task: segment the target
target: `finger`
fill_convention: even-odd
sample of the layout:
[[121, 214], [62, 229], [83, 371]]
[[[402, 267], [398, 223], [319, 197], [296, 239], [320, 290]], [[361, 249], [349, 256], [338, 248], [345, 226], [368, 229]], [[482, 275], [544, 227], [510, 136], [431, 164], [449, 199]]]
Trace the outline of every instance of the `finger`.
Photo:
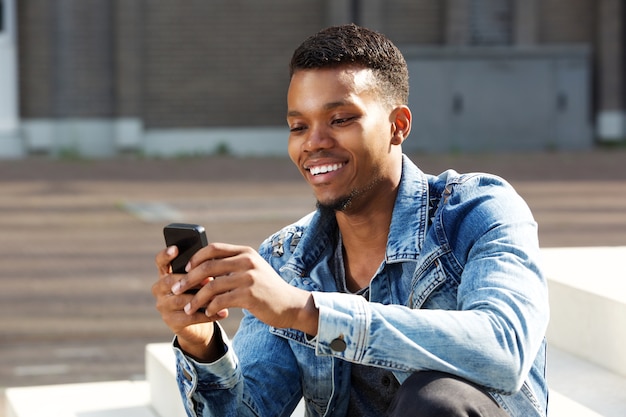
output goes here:
[[168, 273], [163, 275], [153, 284], [152, 288], [152, 292], [155, 297], [166, 294], [171, 293], [171, 289], [174, 284], [182, 279], [185, 275], [173, 274]]
[[167, 281], [172, 283], [168, 290], [173, 294], [177, 295], [185, 293], [191, 294], [195, 294], [208, 283], [214, 279], [214, 278], [210, 276], [208, 277], [199, 271], [194, 271], [190, 274], [174, 275], [179, 278], [172, 281]]
[[199, 324], [215, 321], [201, 312], [196, 313], [192, 315], [188, 315], [181, 311], [173, 312], [162, 314], [162, 318], [165, 323], [174, 333], [179, 335], [185, 333], [189, 335], [195, 333], [192, 327]]
[[208, 310], [204, 310], [204, 313], [207, 318], [212, 321], [218, 321], [227, 318], [229, 315], [229, 310], [227, 309], [223, 309], [214, 314], [210, 313]]
[[[192, 267], [184, 277], [172, 285], [171, 290], [175, 294], [181, 294], [195, 288], [198, 291], [189, 308], [192, 313], [205, 306], [215, 296], [224, 292], [228, 292], [236, 287], [233, 276], [241, 276], [241, 272], [249, 271], [255, 269], [256, 259], [260, 258], [256, 251], [248, 247], [217, 243], [214, 243], [207, 247], [207, 251], [199, 255], [194, 262], [198, 259], [204, 259], [201, 263]], [[207, 255], [229, 256], [224, 258], [216, 258], [206, 259]], [[219, 284], [213, 277], [220, 277]]]
[[187, 314], [193, 314], [202, 309], [208, 316], [220, 316], [220, 311], [225, 310], [231, 307], [242, 307], [238, 305], [237, 292], [239, 286], [236, 275], [230, 275], [219, 277], [210, 281], [205, 286], [200, 289], [184, 308]]
[[184, 306], [190, 302], [193, 297], [191, 294], [182, 294], [178, 295], [174, 294], [170, 291], [171, 281], [174, 277], [169, 275], [154, 284], [152, 288], [152, 293], [156, 300], [158, 310], [163, 313], [165, 311], [183, 311]]
[[178, 248], [175, 246], [170, 246], [157, 253], [155, 260], [159, 274], [162, 278], [165, 275], [170, 273], [170, 264], [173, 259], [178, 255]]
[[193, 290], [198, 290], [214, 280], [214, 276], [227, 276], [241, 268], [246, 264], [237, 261], [237, 256], [226, 258], [220, 258], [204, 260], [203, 262], [192, 267], [188, 271], [179, 281], [173, 284], [171, 291], [175, 294], [179, 294]]
[[237, 302], [237, 296], [233, 290], [228, 292], [222, 293], [212, 299], [204, 308], [204, 313], [209, 317], [215, 317], [224, 318], [228, 316], [228, 308], [240, 307]]
[[204, 261], [188, 271], [187, 276], [181, 283], [184, 287], [179, 290], [184, 291], [189, 288], [196, 286], [204, 286], [208, 281], [212, 281], [214, 277], [225, 277], [255, 269], [255, 261], [258, 255], [254, 250], [244, 250], [244, 252], [230, 252], [234, 255], [224, 258], [216, 258]]
[[229, 258], [245, 252], [250, 251], [254, 249], [248, 247], [217, 242], [212, 242], [194, 254], [190, 259], [190, 267], [192, 269], [208, 260], [217, 259]]

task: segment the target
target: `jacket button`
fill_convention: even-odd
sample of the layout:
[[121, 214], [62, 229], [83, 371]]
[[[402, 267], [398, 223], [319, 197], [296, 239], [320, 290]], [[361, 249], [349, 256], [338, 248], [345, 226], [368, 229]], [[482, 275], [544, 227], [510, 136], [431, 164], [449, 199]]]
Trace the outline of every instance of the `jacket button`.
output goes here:
[[330, 344], [330, 348], [334, 351], [338, 352], [342, 352], [346, 350], [347, 346], [346, 342], [342, 339], [344, 338], [339, 337], [332, 340]]

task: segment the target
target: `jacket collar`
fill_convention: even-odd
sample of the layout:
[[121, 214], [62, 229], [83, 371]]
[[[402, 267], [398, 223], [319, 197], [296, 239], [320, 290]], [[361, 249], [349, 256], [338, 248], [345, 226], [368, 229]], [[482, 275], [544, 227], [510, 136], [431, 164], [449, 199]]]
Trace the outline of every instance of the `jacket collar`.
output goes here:
[[426, 234], [429, 212], [428, 177], [404, 154], [403, 161], [402, 175], [391, 221], [386, 257], [387, 262], [393, 262], [418, 259]]

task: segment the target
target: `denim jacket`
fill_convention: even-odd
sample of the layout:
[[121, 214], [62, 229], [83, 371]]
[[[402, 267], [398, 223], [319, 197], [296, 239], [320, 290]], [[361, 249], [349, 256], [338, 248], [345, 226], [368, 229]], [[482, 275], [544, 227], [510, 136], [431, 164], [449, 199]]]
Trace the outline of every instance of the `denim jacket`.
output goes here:
[[318, 335], [312, 337], [295, 330], [269, 327], [246, 312], [232, 343], [223, 332], [226, 354], [214, 363], [204, 365], [184, 356], [175, 343], [179, 387], [189, 416], [289, 416], [303, 396], [308, 416], [343, 417], [347, 412], [352, 362], [390, 369], [401, 383], [412, 373], [421, 370], [437, 370], [457, 375], [485, 387], [493, 398], [513, 417], [546, 416], [548, 391], [545, 379], [545, 333], [549, 314], [546, 282], [537, 263], [540, 257], [536, 224], [526, 204], [504, 180], [485, 174], [458, 174], [451, 170], [437, 176], [425, 175], [404, 155], [402, 176], [391, 222], [385, 259], [370, 283], [370, 302], [361, 296], [339, 292], [330, 265], [335, 252], [337, 226], [334, 216], [325, 216], [318, 211], [283, 229], [262, 243], [259, 252], [288, 283], [312, 292], [319, 314]]

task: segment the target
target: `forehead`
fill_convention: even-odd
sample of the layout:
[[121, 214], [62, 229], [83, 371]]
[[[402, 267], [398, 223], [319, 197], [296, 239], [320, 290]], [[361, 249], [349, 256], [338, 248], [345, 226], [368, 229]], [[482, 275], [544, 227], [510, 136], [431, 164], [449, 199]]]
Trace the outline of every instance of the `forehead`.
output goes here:
[[375, 77], [371, 69], [355, 67], [341, 67], [337, 68], [309, 69], [296, 71], [292, 76], [288, 92], [288, 102], [289, 108], [304, 101], [309, 102], [339, 99], [346, 99], [351, 96], [359, 96], [372, 91], [375, 86]]

